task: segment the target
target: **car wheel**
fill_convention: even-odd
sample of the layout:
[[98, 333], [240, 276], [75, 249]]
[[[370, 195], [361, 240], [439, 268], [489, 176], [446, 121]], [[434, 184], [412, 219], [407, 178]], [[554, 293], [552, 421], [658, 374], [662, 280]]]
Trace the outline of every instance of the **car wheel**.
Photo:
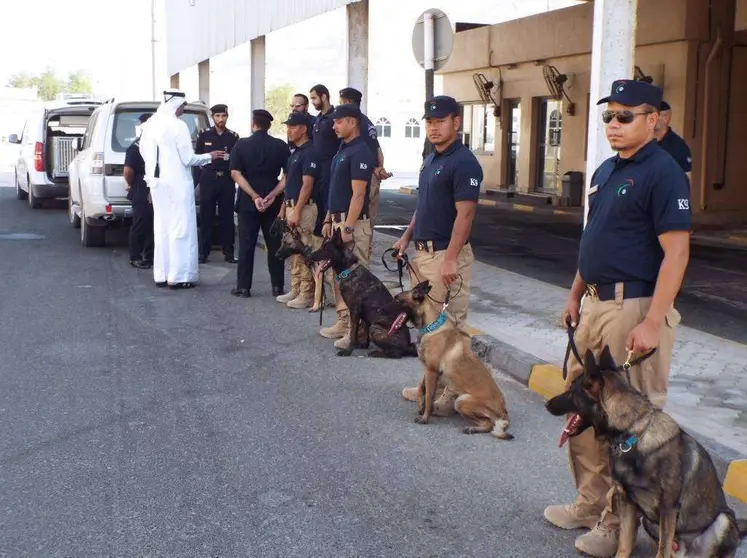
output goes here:
[[19, 200], [26, 200], [27, 198], [27, 193], [23, 190], [21, 189], [17, 174], [16, 172], [15, 174], [15, 178], [16, 198]]
[[28, 190], [27, 194], [28, 204], [31, 209], [39, 209], [42, 204], [41, 200], [37, 199], [33, 192], [33, 188], [30, 181], [30, 176], [28, 179]]
[[68, 203], [69, 221], [71, 225], [75, 230], [81, 227], [81, 220], [79, 216], [75, 212], [73, 206], [73, 202], [72, 197], [70, 194], [68, 197]]
[[81, 233], [81, 244], [85, 247], [101, 247], [105, 246], [105, 239], [106, 227], [96, 227], [88, 224], [85, 217], [84, 209], [81, 207], [80, 227]]

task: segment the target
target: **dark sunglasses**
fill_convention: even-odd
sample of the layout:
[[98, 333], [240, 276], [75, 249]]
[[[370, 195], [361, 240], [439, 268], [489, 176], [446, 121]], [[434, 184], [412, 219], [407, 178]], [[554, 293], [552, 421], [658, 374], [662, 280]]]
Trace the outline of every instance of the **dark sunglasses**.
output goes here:
[[618, 111], [605, 110], [602, 114], [602, 119], [605, 124], [609, 124], [615, 117], [620, 124], [627, 124], [632, 123], [636, 116], [652, 114], [652, 111], [634, 113], [634, 112], [628, 110]]

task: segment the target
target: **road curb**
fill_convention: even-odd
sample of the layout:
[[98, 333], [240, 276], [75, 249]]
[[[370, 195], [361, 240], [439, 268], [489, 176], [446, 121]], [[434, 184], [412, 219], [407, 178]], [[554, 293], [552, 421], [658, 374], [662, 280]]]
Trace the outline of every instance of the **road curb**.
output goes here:
[[[550, 399], [564, 391], [564, 383], [561, 369], [554, 365], [540, 360], [536, 357], [514, 346], [499, 340], [474, 327], [467, 325], [465, 328], [472, 338], [472, 349], [481, 360], [492, 368], [506, 373], [546, 399]], [[747, 459], [734, 459], [720, 455], [734, 453], [725, 449], [716, 442], [704, 440], [698, 436], [693, 435], [706, 446], [720, 475], [724, 478], [723, 487], [727, 494], [747, 505]], [[257, 240], [257, 246], [266, 251], [263, 240]]]
[[[581, 213], [564, 209], [556, 209], [526, 204], [508, 202], [489, 198], [480, 198], [477, 204], [485, 206], [494, 207], [527, 213], [533, 213], [545, 215], [551, 215], [569, 218], [573, 218], [581, 223], [583, 216]], [[417, 196], [418, 188], [413, 186], [404, 186], [399, 188], [399, 192], [406, 195]]]

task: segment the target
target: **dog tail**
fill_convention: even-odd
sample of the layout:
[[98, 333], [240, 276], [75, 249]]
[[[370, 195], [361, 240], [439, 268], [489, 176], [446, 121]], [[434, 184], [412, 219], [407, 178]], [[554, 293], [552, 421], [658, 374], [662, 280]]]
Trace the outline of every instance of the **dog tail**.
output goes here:
[[502, 440], [510, 441], [515, 439], [513, 435], [507, 432], [509, 425], [509, 421], [503, 419], [499, 419], [494, 422], [494, 427], [491, 433], [493, 436]]
[[737, 526], [739, 534], [740, 539], [747, 537], [747, 519], [738, 519], [737, 522]]

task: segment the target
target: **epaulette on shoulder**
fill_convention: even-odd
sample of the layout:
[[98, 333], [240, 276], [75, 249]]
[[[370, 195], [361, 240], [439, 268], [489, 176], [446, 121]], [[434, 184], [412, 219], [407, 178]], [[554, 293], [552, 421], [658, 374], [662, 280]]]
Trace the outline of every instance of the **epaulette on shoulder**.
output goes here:
[[231, 135], [232, 133], [233, 137], [237, 138], [239, 137], [238, 133], [232, 130], [231, 131]]

